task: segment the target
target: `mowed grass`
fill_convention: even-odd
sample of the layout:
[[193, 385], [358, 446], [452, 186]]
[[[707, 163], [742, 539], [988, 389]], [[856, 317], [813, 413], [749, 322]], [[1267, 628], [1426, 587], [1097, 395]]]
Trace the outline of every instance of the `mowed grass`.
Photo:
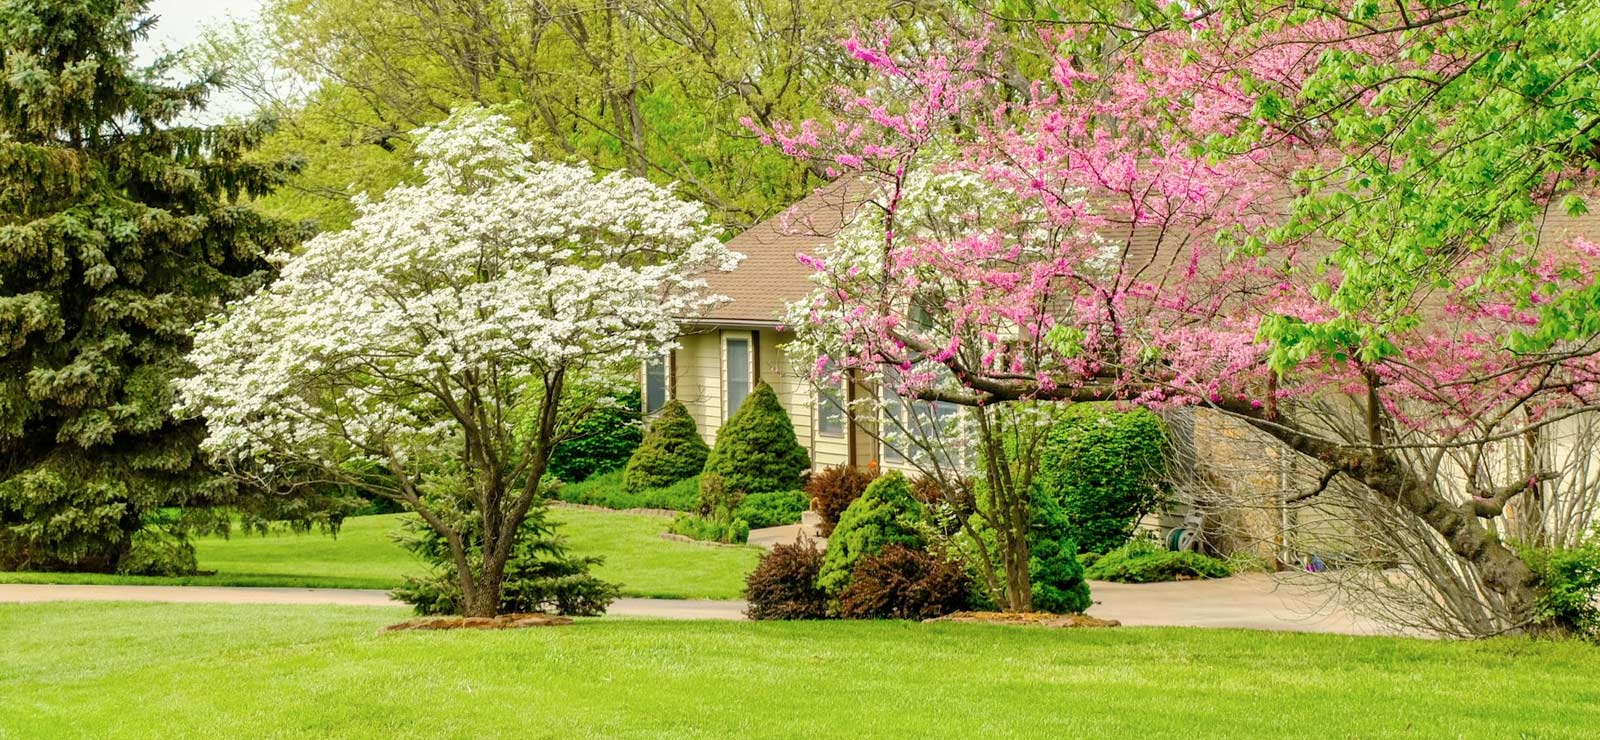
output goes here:
[[744, 623], [588, 619], [573, 627], [498, 632], [378, 633], [378, 627], [406, 616], [400, 609], [79, 603], [1, 606], [0, 737], [527, 737], [536, 738], [723, 737], [1382, 738], [1593, 738], [1600, 723], [1600, 650], [1577, 643], [1500, 640], [1470, 643], [1201, 629], [1072, 630], [899, 622]]
[[[0, 583], [102, 583], [117, 584], [363, 588], [386, 589], [399, 585], [404, 575], [422, 573], [424, 565], [392, 540], [403, 514], [347, 518], [337, 537], [319, 533], [205, 538], [196, 542], [200, 568], [216, 575], [169, 578], [50, 573], [0, 573]], [[626, 596], [684, 599], [741, 599], [744, 576], [754, 567], [761, 551], [752, 547], [714, 547], [662, 539], [668, 520], [646, 515], [556, 507], [550, 510], [551, 517], [562, 524], [559, 530], [575, 554], [603, 556], [607, 561], [595, 571], [600, 577], [620, 584]]]

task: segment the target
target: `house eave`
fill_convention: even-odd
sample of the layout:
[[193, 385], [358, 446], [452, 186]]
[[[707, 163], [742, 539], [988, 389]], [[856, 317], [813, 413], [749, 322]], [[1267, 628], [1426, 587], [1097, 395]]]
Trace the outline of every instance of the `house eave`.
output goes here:
[[775, 319], [716, 318], [700, 317], [699, 318], [681, 319], [684, 325], [700, 328], [716, 328], [720, 327], [766, 329], [774, 330], [779, 329], [782, 322]]

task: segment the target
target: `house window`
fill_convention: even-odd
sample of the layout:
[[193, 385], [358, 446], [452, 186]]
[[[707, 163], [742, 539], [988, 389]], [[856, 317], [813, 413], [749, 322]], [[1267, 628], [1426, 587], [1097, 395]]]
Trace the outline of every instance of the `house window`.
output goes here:
[[668, 399], [668, 359], [664, 356], [647, 361], [644, 368], [644, 411], [648, 414], [657, 412], [664, 406]]
[[[819, 434], [837, 436], [845, 434], [847, 417], [845, 407], [845, 397], [843, 385], [848, 379], [842, 379], [836, 383], [824, 382], [819, 385], [817, 391], [817, 428]], [[831, 364], [826, 372], [830, 375], [835, 371]]]
[[890, 384], [886, 378], [883, 391], [882, 408], [884, 423], [880, 425], [882, 432], [883, 459], [889, 463], [900, 463], [906, 460], [906, 454], [911, 451], [910, 440], [903, 426], [905, 415], [905, 405], [901, 398], [890, 388]]
[[725, 418], [729, 418], [737, 411], [751, 391], [752, 367], [751, 363], [752, 357], [751, 340], [748, 334], [741, 336], [725, 336], [724, 341], [726, 401]]
[[922, 401], [902, 398], [893, 391], [897, 373], [891, 371], [885, 380], [882, 402], [884, 418], [883, 459], [890, 463], [910, 462], [919, 466], [936, 463], [939, 467], [954, 468], [970, 461], [973, 450], [967, 430], [962, 428], [962, 407], [958, 404], [942, 401]]

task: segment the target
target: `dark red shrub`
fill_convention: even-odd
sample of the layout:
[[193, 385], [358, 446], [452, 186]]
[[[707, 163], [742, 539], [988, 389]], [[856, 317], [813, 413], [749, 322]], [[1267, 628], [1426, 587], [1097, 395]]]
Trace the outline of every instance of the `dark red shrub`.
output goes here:
[[957, 565], [924, 551], [892, 544], [880, 554], [864, 558], [856, 567], [849, 586], [840, 594], [839, 616], [852, 619], [923, 619], [941, 616], [968, 608], [970, 603], [971, 583], [965, 571]]
[[752, 573], [747, 577], [745, 597], [749, 603], [746, 613], [749, 618], [759, 620], [783, 620], [822, 619], [828, 616], [828, 595], [816, 586], [815, 581], [823, 561], [823, 553], [806, 540], [795, 544], [779, 545], [763, 557]]
[[819, 528], [819, 534], [824, 537], [831, 535], [839, 517], [850, 504], [860, 497], [868, 485], [880, 475], [875, 465], [864, 469], [846, 465], [841, 465], [826, 469], [812, 476], [808, 482], [806, 490], [813, 510], [821, 517], [822, 523]]

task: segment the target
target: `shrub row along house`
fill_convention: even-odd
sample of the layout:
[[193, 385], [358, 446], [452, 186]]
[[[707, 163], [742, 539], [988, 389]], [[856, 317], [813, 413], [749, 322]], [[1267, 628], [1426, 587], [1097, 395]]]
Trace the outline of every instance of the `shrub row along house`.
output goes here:
[[[919, 452], [908, 436], [937, 434], [960, 425], [942, 423], [961, 416], [961, 407], [946, 403], [902, 400], [871, 383], [843, 381], [836, 387], [815, 387], [807, 360], [785, 350], [795, 335], [782, 323], [788, 307], [813, 291], [812, 270], [797, 256], [815, 252], [850, 223], [870, 194], [837, 181], [791, 207], [788, 211], [735, 237], [728, 246], [746, 259], [736, 271], [707, 275], [712, 291], [732, 299], [697, 320], [679, 348], [642, 369], [644, 411], [653, 413], [671, 398], [683, 402], [709, 443], [758, 382], [772, 385], [793, 423], [796, 437], [810, 454], [813, 471], [845, 465], [917, 472]], [[1358, 523], [1371, 502], [1324, 478], [1324, 470], [1248, 424], [1207, 408], [1184, 408], [1163, 413], [1171, 435], [1176, 496], [1140, 524], [1171, 549], [1204, 548], [1224, 555], [1244, 553], [1278, 568], [1318, 570], [1339, 565], [1382, 563], [1391, 551], [1430, 537], [1424, 530], [1364, 533]], [[1539, 434], [1491, 441], [1473, 462], [1463, 455], [1445, 460], [1443, 474], [1466, 478], [1472, 465], [1493, 465], [1496, 478], [1515, 481], [1537, 474], [1572, 494], [1533, 496], [1508, 508], [1501, 520], [1511, 536], [1523, 529], [1580, 535], [1596, 520], [1600, 466], [1593, 442], [1600, 431], [1588, 414], [1541, 429]], [[1564, 244], [1581, 235], [1600, 238], [1600, 217], [1551, 213], [1542, 220], [1541, 244]], [[1136, 231], [1131, 239], [1109, 240], [1117, 258], [1171, 270], [1186, 260], [1160, 251]], [[1347, 412], [1329, 406], [1329, 431], [1352, 421]], [[944, 439], [946, 455], [962, 456], [962, 439]], [[1455, 572], [1431, 578], [1471, 578]]]

